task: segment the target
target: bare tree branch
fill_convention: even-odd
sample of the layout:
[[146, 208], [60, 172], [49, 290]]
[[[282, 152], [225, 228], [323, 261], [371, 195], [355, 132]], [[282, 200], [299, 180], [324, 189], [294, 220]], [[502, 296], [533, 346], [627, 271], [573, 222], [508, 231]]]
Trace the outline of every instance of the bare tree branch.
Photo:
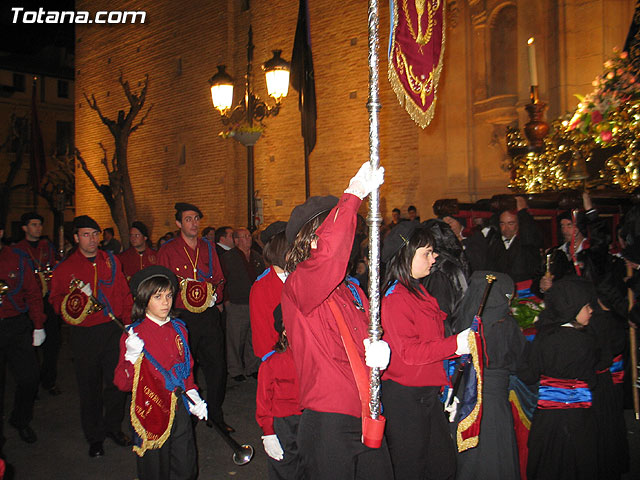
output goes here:
[[89, 169], [86, 162], [81, 155], [80, 151], [76, 148], [75, 149], [75, 155], [78, 160], [80, 164], [82, 169], [89, 178], [92, 183], [97, 190], [100, 191], [100, 186], [95, 178]]
[[143, 125], [145, 120], [149, 114], [153, 106], [153, 103], [146, 112], [142, 118], [139, 123], [132, 127], [130, 133], [132, 133], [136, 130], [137, 130], [139, 126]]

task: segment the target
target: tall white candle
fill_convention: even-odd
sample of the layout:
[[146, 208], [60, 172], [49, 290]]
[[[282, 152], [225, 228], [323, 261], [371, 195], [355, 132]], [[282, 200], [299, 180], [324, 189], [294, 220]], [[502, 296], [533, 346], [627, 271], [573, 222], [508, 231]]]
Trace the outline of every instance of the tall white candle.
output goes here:
[[538, 86], [538, 82], [537, 69], [535, 48], [534, 37], [528, 38], [528, 56], [530, 79], [530, 84], [533, 86]]

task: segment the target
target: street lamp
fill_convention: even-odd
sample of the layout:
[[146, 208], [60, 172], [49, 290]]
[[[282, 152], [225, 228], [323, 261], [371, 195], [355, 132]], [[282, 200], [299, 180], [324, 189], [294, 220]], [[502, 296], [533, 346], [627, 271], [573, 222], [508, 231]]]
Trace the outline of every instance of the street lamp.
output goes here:
[[[213, 106], [219, 111], [224, 125], [243, 123], [250, 127], [254, 126], [254, 121], [261, 123], [264, 118], [271, 116], [276, 116], [279, 112], [282, 98], [286, 97], [288, 91], [290, 66], [288, 62], [281, 57], [281, 50], [273, 50], [273, 57], [262, 66], [265, 73], [268, 95], [273, 98], [275, 104], [269, 105], [252, 92], [252, 88], [253, 48], [254, 50], [252, 28], [250, 25], [248, 34], [247, 53], [247, 67], [245, 79], [245, 91], [244, 98], [233, 108], [233, 79], [225, 70], [225, 65], [217, 65], [218, 71], [209, 81]], [[255, 223], [254, 180], [254, 145], [259, 137], [259, 133], [254, 138], [243, 142], [239, 139], [247, 148], [247, 162], [248, 178], [247, 182], [248, 212], [248, 229], [253, 232], [256, 228]]]

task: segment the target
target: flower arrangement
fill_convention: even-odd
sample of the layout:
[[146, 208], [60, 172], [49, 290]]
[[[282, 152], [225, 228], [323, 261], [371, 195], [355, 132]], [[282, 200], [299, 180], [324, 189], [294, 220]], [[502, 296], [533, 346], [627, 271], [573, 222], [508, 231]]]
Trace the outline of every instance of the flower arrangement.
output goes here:
[[231, 126], [226, 130], [218, 134], [223, 138], [232, 138], [238, 133], [263, 133], [265, 128], [262, 123], [257, 123], [250, 125], [245, 122], [241, 122], [235, 124]]
[[604, 63], [604, 73], [596, 78], [592, 83], [595, 88], [592, 92], [585, 96], [576, 95], [580, 102], [573, 116], [566, 126], [567, 131], [576, 130], [586, 135], [592, 136], [597, 143], [606, 145], [615, 140], [616, 133], [629, 121], [628, 115], [622, 112], [628, 105], [637, 103], [640, 99], [640, 83], [627, 51], [619, 52], [614, 48], [615, 55]]
[[532, 327], [538, 316], [544, 309], [544, 303], [539, 303], [530, 299], [515, 297], [514, 295], [510, 304], [511, 312], [513, 316], [523, 330]]

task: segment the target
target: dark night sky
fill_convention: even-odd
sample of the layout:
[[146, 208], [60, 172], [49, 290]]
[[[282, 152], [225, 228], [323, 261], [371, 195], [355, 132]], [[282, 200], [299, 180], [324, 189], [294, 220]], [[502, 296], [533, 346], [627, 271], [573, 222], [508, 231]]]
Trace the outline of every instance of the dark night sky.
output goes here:
[[72, 50], [74, 45], [74, 25], [66, 24], [34, 24], [12, 23], [14, 13], [10, 8], [15, 7], [22, 7], [26, 11], [36, 11], [41, 7], [46, 11], [58, 10], [63, 11], [74, 10], [74, 0], [42, 0], [38, 1], [28, 0], [4, 0], [1, 7], [0, 44], [0, 51], [20, 53], [34, 53], [40, 50], [43, 46], [52, 45], [65, 46]]

